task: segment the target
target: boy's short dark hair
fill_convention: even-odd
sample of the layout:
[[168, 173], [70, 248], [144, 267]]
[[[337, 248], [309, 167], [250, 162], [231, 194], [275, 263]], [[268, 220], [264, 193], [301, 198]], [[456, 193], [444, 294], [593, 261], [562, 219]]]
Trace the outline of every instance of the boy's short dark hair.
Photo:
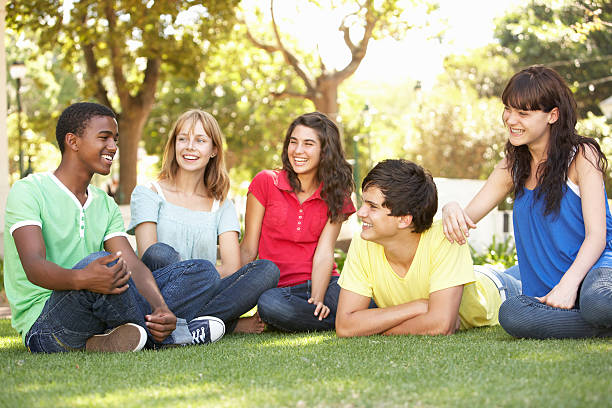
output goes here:
[[391, 210], [390, 215], [395, 216], [412, 215], [413, 232], [420, 233], [431, 227], [438, 205], [437, 190], [431, 174], [422, 167], [412, 162], [401, 159], [389, 159], [378, 163], [368, 174], [362, 182], [362, 192], [374, 186], [380, 189], [385, 198], [383, 206]]
[[116, 119], [116, 115], [110, 108], [96, 103], [85, 102], [81, 102], [70, 105], [62, 112], [58, 120], [56, 127], [56, 137], [59, 149], [63, 155], [64, 151], [65, 136], [67, 133], [71, 133], [81, 136], [89, 121], [92, 117], [99, 116], [108, 116]]

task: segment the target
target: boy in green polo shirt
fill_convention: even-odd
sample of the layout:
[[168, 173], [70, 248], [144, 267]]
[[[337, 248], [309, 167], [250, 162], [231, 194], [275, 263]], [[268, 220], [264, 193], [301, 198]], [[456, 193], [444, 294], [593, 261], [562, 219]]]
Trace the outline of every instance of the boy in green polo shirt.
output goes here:
[[[103, 191], [89, 184], [94, 173], [108, 174], [117, 149], [118, 129], [114, 113], [104, 106], [92, 103], [77, 103], [67, 108], [58, 119], [56, 134], [62, 157], [60, 165], [53, 173], [35, 174], [14, 183], [7, 200], [4, 237], [5, 253], [4, 265], [6, 293], [12, 310], [12, 324], [21, 335], [26, 346], [31, 352], [57, 352], [74, 350], [103, 351], [138, 351], [149, 341], [149, 345], [214, 341], [222, 335], [222, 320], [208, 317], [193, 319], [201, 305], [193, 299], [199, 295], [198, 288], [204, 293], [219, 280], [197, 261], [181, 262], [156, 272], [155, 277], [137, 257], [127, 240], [121, 215], [115, 202]], [[177, 319], [174, 313], [192, 320], [188, 326], [184, 319]], [[190, 289], [189, 294], [177, 290], [177, 285]]]
[[[432, 222], [437, 209], [437, 190], [431, 175], [420, 166], [405, 160], [384, 160], [371, 170], [362, 183], [363, 204], [357, 213], [363, 224], [361, 233], [352, 240], [339, 282], [341, 288], [336, 319], [337, 336], [344, 337], [378, 334], [453, 334], [456, 330], [498, 324], [498, 311], [503, 297], [521, 289], [509, 285], [514, 279], [507, 275], [493, 271], [475, 272], [468, 247], [450, 243], [445, 239], [440, 222]], [[368, 308], [373, 298], [378, 308]]]

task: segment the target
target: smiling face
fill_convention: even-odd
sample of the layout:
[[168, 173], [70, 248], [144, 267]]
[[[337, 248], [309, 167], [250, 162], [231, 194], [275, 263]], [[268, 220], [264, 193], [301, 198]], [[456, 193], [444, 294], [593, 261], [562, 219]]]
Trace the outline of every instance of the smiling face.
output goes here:
[[293, 170], [299, 175], [304, 175], [317, 174], [318, 168], [320, 162], [321, 146], [320, 138], [315, 130], [306, 126], [297, 125], [291, 134], [287, 151], [289, 160]]
[[175, 147], [175, 151], [176, 159], [179, 169], [187, 171], [204, 171], [211, 157], [217, 154], [217, 150], [210, 136], [207, 134], [201, 121], [195, 119], [195, 123], [191, 121], [186, 122], [176, 134]]
[[551, 126], [558, 118], [558, 108], [554, 108], [549, 112], [545, 112], [541, 110], [527, 110], [517, 109], [506, 105], [502, 116], [504, 123], [508, 129], [509, 135], [509, 142], [514, 146], [526, 145], [530, 147], [545, 146], [549, 143]]
[[67, 141], [75, 150], [79, 159], [91, 174], [96, 173], [106, 175], [110, 173], [112, 162], [117, 151], [118, 131], [117, 121], [113, 118], [108, 116], [94, 116], [88, 121], [87, 125], [80, 136], [69, 134]]
[[362, 195], [363, 199], [363, 203], [357, 212], [357, 215], [362, 222], [362, 230], [360, 235], [362, 239], [378, 243], [382, 245], [389, 238], [393, 239], [399, 230], [408, 227], [413, 219], [410, 215], [402, 216], [392, 216], [390, 209], [383, 206], [383, 202], [385, 202], [385, 197], [379, 188], [375, 186], [370, 186], [363, 191]]

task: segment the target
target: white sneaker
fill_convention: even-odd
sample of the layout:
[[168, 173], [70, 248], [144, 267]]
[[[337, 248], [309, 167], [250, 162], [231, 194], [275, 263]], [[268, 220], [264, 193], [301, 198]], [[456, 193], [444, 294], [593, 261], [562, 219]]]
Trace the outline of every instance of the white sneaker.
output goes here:
[[225, 334], [225, 325], [221, 319], [211, 316], [202, 316], [194, 319], [187, 323], [192, 336], [192, 344], [208, 344], [219, 340]]

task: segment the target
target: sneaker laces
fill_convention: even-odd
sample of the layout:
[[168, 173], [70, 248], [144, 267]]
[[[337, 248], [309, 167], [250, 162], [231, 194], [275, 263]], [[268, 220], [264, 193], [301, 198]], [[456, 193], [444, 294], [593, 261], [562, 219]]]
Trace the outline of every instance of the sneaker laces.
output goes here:
[[191, 332], [192, 336], [192, 344], [203, 344], [210, 343], [211, 341], [210, 331], [209, 326], [207, 321], [203, 326]]

